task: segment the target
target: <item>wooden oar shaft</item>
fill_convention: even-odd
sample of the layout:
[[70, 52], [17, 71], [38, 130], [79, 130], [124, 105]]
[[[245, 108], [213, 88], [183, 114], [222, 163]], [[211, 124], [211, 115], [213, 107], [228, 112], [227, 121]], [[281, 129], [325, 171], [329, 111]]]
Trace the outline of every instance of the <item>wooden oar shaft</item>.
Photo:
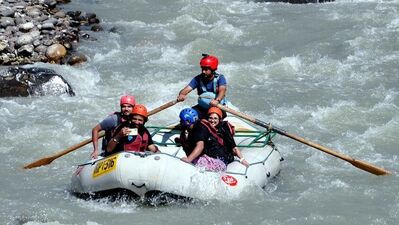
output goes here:
[[150, 116], [159, 112], [176, 104], [177, 102], [177, 100], [175, 100], [168, 102], [161, 106], [152, 110], [148, 113], [148, 116]]
[[390, 174], [390, 172], [371, 164], [361, 160], [358, 160], [344, 154], [338, 152], [331, 149], [305, 139], [296, 135], [291, 134], [280, 128], [273, 126], [269, 123], [266, 123], [250, 116], [227, 107], [220, 104], [217, 104], [219, 108], [225, 111], [235, 115], [252, 122], [258, 125], [273, 131], [281, 135], [285, 136], [302, 143], [317, 149], [331, 155], [346, 161], [350, 163], [354, 166], [358, 168], [366, 171], [373, 174], [378, 175], [386, 175]]
[[[85, 140], [62, 151], [51, 156], [45, 157], [24, 166], [23, 168], [25, 169], [29, 169], [49, 164], [56, 159], [71, 152], [88, 144], [92, 142], [92, 138], [90, 138]], [[148, 117], [159, 112], [176, 104], [178, 100], [173, 100], [159, 107], [152, 110], [148, 113]], [[105, 133], [106, 132], [103, 131], [99, 132], [98, 138], [102, 138], [104, 135], [105, 137]]]
[[354, 166], [358, 168], [366, 171], [373, 174], [378, 175], [386, 175], [391, 174], [387, 171], [383, 169], [371, 164], [361, 160], [355, 159], [349, 156], [333, 150], [316, 143], [310, 141], [298, 136], [286, 132], [282, 133], [277, 131], [281, 131], [281, 129], [277, 128], [272, 128], [272, 130], [277, 132], [278, 133], [295, 140], [324, 152], [331, 155], [346, 161], [350, 163]]
[[[87, 144], [92, 142], [92, 140], [91, 138], [83, 141], [66, 149], [65, 150], [55, 154], [54, 155], [42, 158], [36, 161], [26, 165], [22, 168], [26, 169], [29, 169], [49, 164], [56, 159], [73, 151], [77, 149], [86, 145]], [[102, 131], [100, 132], [99, 133], [99, 138], [103, 137], [106, 134], [104, 133], [106, 132]]]

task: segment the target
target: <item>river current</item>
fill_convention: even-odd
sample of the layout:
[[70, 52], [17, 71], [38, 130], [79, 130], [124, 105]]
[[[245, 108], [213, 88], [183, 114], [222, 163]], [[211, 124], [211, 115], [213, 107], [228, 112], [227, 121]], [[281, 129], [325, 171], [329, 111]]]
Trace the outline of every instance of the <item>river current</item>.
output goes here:
[[[78, 67], [41, 64], [34, 65], [53, 69], [64, 76], [74, 89], [76, 96], [40, 96], [5, 98], [0, 99], [0, 203], [0, 224], [49, 225], [168, 224], [179, 225], [188, 224], [231, 225], [245, 224], [278, 225], [318, 224], [365, 225], [399, 225], [399, 182], [398, 178], [399, 114], [399, 0], [338, 0], [333, 3], [298, 5], [249, 1], [203, 0], [152, 0], [74, 0], [63, 7], [67, 10], [79, 10], [96, 13], [105, 31], [94, 33], [87, 31], [96, 41], [82, 39], [78, 50], [88, 56], [88, 62]], [[219, 56], [220, 63], [218, 71], [226, 76], [228, 83], [228, 98], [240, 111], [319, 144], [391, 171], [392, 175], [379, 177], [363, 171], [342, 160], [280, 135], [273, 140], [284, 158], [280, 174], [269, 182], [264, 190], [252, 190], [237, 201], [177, 202], [156, 206], [129, 201], [85, 200], [77, 198], [69, 192], [70, 178], [77, 165], [89, 159], [93, 146], [88, 145], [56, 160], [48, 166], [23, 171], [22, 166], [39, 158], [59, 152], [90, 137], [92, 128], [110, 113], [118, 110], [119, 97], [127, 93], [135, 95], [138, 101], [153, 109], [176, 98], [178, 93], [199, 71], [198, 63], [202, 52]], [[166, 125], [177, 120], [177, 115], [182, 108], [195, 104], [197, 96], [192, 92], [187, 100], [157, 114], [150, 118], [149, 125]]]

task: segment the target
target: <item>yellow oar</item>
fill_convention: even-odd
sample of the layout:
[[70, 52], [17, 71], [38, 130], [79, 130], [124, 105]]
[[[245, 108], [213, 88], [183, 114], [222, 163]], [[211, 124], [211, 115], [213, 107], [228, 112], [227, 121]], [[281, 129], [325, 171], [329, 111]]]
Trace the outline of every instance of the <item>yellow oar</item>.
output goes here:
[[376, 166], [364, 161], [355, 159], [351, 157], [328, 148], [312, 142], [304, 139], [304, 138], [288, 133], [282, 129], [276, 127], [271, 125], [270, 123], [266, 123], [259, 120], [243, 113], [234, 110], [225, 106], [218, 104], [217, 106], [221, 109], [225, 111], [247, 120], [253, 123], [263, 127], [290, 138], [317, 149], [341, 159], [346, 161], [350, 163], [354, 166], [358, 168], [373, 174], [378, 175], [386, 175], [390, 174], [390, 172], [382, 168]]
[[[91, 138], [83, 141], [64, 150], [51, 156], [48, 156], [26, 165], [22, 168], [26, 169], [30, 169], [33, 168], [50, 164], [50, 163], [56, 159], [73, 151], [87, 144], [92, 142]], [[148, 115], [150, 116], [159, 112], [176, 104], [178, 102], [175, 100], [167, 103], [161, 106], [150, 111]], [[105, 133], [106, 132], [103, 131], [99, 132], [99, 138], [104, 137]]]

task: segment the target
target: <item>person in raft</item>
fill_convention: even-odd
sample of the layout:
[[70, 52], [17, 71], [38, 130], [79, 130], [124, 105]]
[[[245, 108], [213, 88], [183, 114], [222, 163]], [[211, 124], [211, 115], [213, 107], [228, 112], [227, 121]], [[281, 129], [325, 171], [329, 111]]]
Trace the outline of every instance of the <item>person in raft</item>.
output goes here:
[[[227, 89], [227, 82], [224, 75], [216, 72], [219, 62], [218, 58], [214, 56], [206, 54], [202, 54], [202, 57], [200, 61], [201, 73], [193, 78], [188, 85], [183, 88], [179, 93], [177, 97], [177, 101], [184, 101], [186, 98], [188, 93], [197, 88], [198, 98], [198, 104], [192, 107], [199, 113], [200, 119], [206, 118], [207, 111], [210, 106], [215, 106], [219, 103], [225, 105], [226, 103], [225, 96]], [[227, 114], [223, 113], [223, 118]]]
[[98, 133], [103, 130], [105, 131], [105, 135], [102, 142], [102, 148], [103, 152], [102, 155], [105, 156], [107, 155], [106, 147], [109, 142], [111, 138], [111, 132], [122, 123], [131, 120], [131, 115], [133, 108], [136, 104], [135, 97], [131, 95], [125, 95], [120, 98], [120, 112], [115, 112], [107, 117], [98, 124], [92, 129], [92, 135], [93, 151], [90, 158], [97, 159], [99, 154], [98, 147], [98, 137], [99, 137]]
[[208, 129], [212, 133], [216, 136], [217, 135], [223, 138], [223, 143], [226, 147], [229, 156], [228, 160], [222, 158], [222, 160], [226, 165], [232, 162], [231, 155], [235, 155], [239, 158], [239, 162], [247, 167], [250, 165], [243, 156], [241, 152], [237, 146], [233, 137], [235, 132], [234, 130], [234, 126], [227, 121], [223, 121], [223, 117], [222, 110], [217, 107], [211, 107], [208, 111], [208, 121], [201, 121]]
[[107, 153], [111, 154], [122, 151], [141, 152], [148, 150], [154, 153], [160, 152], [158, 148], [153, 142], [151, 135], [147, 129], [144, 125], [148, 120], [148, 115], [147, 108], [143, 105], [138, 104], [134, 106], [132, 112], [132, 116], [131, 120], [120, 124], [112, 133], [112, 137], [110, 141], [107, 146]]
[[211, 126], [207, 120], [200, 120], [197, 111], [192, 108], [185, 108], [179, 113], [180, 123], [183, 128], [179, 140], [179, 142], [182, 146], [186, 154], [181, 160], [195, 165], [199, 167], [203, 167], [208, 170], [213, 171], [225, 171], [228, 163], [234, 161], [233, 152], [227, 148], [222, 137], [218, 135], [216, 129], [212, 126]]

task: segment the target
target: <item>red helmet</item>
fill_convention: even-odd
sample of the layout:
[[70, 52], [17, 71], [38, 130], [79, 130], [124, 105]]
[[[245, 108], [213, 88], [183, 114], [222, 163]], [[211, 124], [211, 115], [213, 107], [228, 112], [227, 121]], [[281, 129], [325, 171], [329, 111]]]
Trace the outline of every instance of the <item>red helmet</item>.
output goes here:
[[212, 69], [210, 70], [217, 70], [218, 62], [218, 58], [214, 56], [205, 54], [203, 54], [203, 58], [200, 61], [200, 66], [203, 67], [208, 67]]
[[126, 96], [122, 96], [120, 100], [120, 105], [127, 104], [129, 104], [133, 106], [137, 103], [136, 102], [134, 96], [128, 95], [124, 95]]
[[216, 113], [219, 117], [220, 120], [223, 116], [221, 115], [223, 115], [221, 109], [220, 109], [217, 107], [210, 107], [207, 114], [209, 115], [213, 113]]
[[136, 105], [135, 105], [132, 111], [132, 115], [140, 115], [144, 117], [146, 120], [148, 116], [147, 108], [144, 105], [138, 104]]

